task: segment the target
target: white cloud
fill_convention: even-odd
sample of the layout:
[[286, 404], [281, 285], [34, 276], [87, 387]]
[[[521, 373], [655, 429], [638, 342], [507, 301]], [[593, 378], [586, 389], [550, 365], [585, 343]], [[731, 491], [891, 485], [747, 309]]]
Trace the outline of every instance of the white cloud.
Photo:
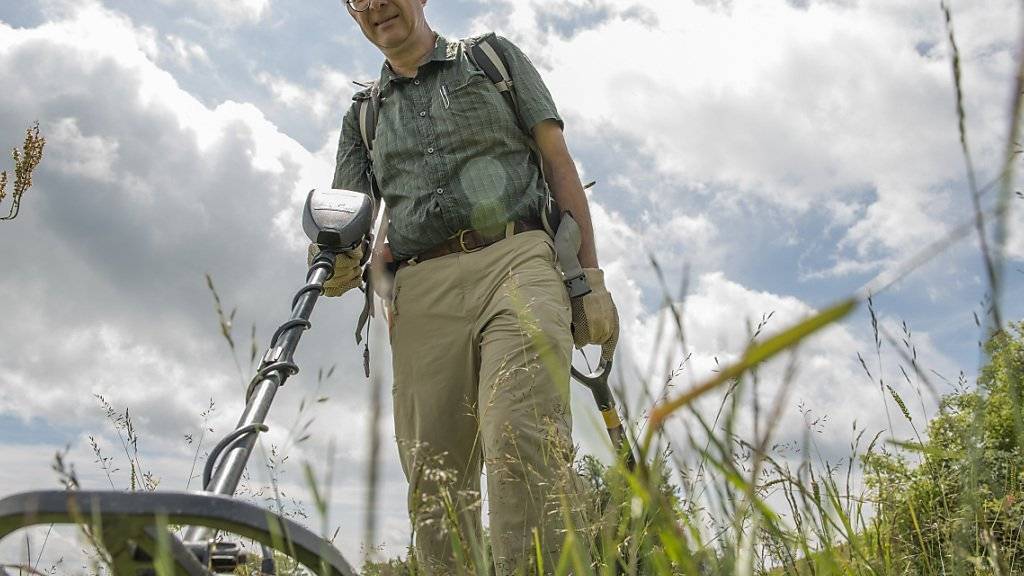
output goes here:
[[49, 160], [55, 164], [57, 169], [64, 171], [71, 175], [106, 182], [114, 182], [113, 164], [118, 154], [118, 141], [100, 136], [83, 136], [75, 118], [62, 118], [43, 127], [43, 133], [47, 135], [50, 150], [56, 150], [56, 157]]
[[258, 22], [270, 9], [271, 0], [215, 0], [212, 2], [205, 3], [215, 5], [219, 12], [229, 17], [236, 17], [245, 18], [253, 22]]
[[177, 4], [186, 4], [212, 22], [216, 27], [229, 27], [258, 24], [271, 12], [271, 0], [159, 0], [164, 3]]
[[839, 247], [852, 246], [856, 253], [857, 261], [869, 261], [906, 251], [911, 251], [925, 240], [940, 238], [950, 228], [945, 222], [929, 216], [928, 212], [941, 212], [952, 201], [948, 194], [937, 193], [933, 196], [918, 194], [913, 186], [893, 186], [879, 189], [878, 193], [880, 200], [869, 206], [863, 218], [850, 227]]
[[[660, 172], [682, 184], [671, 197], [683, 204], [693, 186], [710, 186], [717, 207], [774, 206], [793, 216], [820, 209], [841, 229], [842, 239], [833, 250], [833, 274], [886, 266], [904, 247], [937, 237], [967, 201], [954, 112], [951, 74], [941, 13], [934, 5], [909, 2], [812, 3], [803, 10], [780, 2], [731, 2], [726, 9], [668, 0], [643, 4], [651, 15], [637, 20], [628, 7], [621, 6], [608, 18], [585, 25], [569, 38], [547, 34], [538, 22], [548, 2], [511, 2], [501, 22], [486, 22], [514, 37], [545, 71], [549, 86], [566, 115], [600, 133], [621, 133], [642, 146], [632, 154], [649, 157]], [[1005, 109], [1019, 9], [1011, 2], [956, 5], [955, 20], [964, 67], [969, 133], [981, 174], [993, 172], [990, 152], [997, 151], [1005, 134]], [[668, 200], [659, 192], [648, 192], [652, 203], [663, 206]], [[870, 196], [849, 197], [851, 190], [867, 190]], [[573, 7], [594, 4], [583, 1], [562, 3]], [[616, 170], [633, 169], [626, 158]]]
[[644, 235], [653, 242], [660, 243], [666, 243], [673, 246], [683, 246], [684, 252], [699, 256], [706, 261], [714, 258], [715, 247], [721, 242], [717, 226], [707, 214], [690, 215], [678, 211], [669, 215], [662, 214], [658, 222], [653, 222]]
[[[343, 73], [333, 69], [321, 68], [312, 72], [313, 78], [319, 85], [312, 88], [263, 71], [257, 75], [257, 81], [269, 90], [276, 101], [288, 108], [311, 113], [317, 121], [321, 121], [327, 118], [336, 116], [340, 119], [343, 108], [355, 90], [350, 77]], [[337, 145], [335, 140], [332, 144]]]
[[164, 39], [170, 47], [175, 62], [180, 66], [187, 70], [192, 70], [192, 63], [199, 63], [207, 66], [211, 65], [211, 60], [206, 50], [200, 45], [173, 34], [165, 34]]
[[[786, 389], [786, 371], [790, 360], [786, 354], [758, 368], [758, 396], [763, 418], [784, 389], [782, 419], [776, 423], [776, 441], [785, 442], [798, 441], [806, 428], [807, 414], [825, 418], [828, 433], [818, 441], [824, 453], [834, 461], [848, 455], [844, 433], [855, 422], [872, 433], [889, 430], [898, 438], [908, 437], [912, 431], [887, 391], [883, 400], [877, 380], [881, 376], [907, 402], [915, 418], [935, 412], [935, 396], [883, 336], [883, 354], [879, 368], [870, 331], [851, 326], [849, 320], [826, 329], [800, 345], [795, 356], [796, 375]], [[764, 321], [764, 328], [757, 340], [762, 341], [816, 312], [815, 308], [794, 297], [750, 289], [714, 272], [700, 276], [691, 294], [676, 309], [682, 319], [686, 346], [684, 351], [669, 310], [662, 309], [632, 325], [623, 340], [631, 351], [628, 362], [637, 368], [626, 388], [635, 413], [648, 407], [672, 375], [668, 396], [675, 396], [712, 376], [714, 372], [738, 360], [758, 325]], [[930, 335], [918, 332], [909, 340], [916, 348], [922, 370], [934, 369], [945, 374], [955, 373], [948, 361], [937, 351]], [[739, 433], [750, 440], [752, 427], [749, 419], [753, 400], [748, 384], [741, 401]], [[669, 438], [676, 442], [684, 442], [683, 430], [694, 425], [685, 409], [675, 415]], [[696, 404], [708, 420], [719, 407], [722, 389]], [[903, 335], [898, 321], [883, 317], [881, 325], [899, 343]], [[869, 380], [858, 360], [858, 352], [865, 358], [875, 380]], [[914, 384], [907, 384], [899, 370], [901, 363]], [[637, 378], [643, 378], [647, 388], [640, 387]]]
[[[27, 421], [38, 415], [59, 415], [61, 424], [96, 423], [101, 412], [93, 393], [113, 399], [120, 405], [129, 406], [139, 415], [141, 427], [148, 429], [189, 429], [199, 411], [195, 409], [215, 391], [228, 389], [234, 382], [222, 375], [206, 375], [194, 372], [175, 355], [168, 355], [156, 342], [134, 339], [120, 327], [106, 325], [77, 327], [73, 324], [67, 327], [60, 338], [50, 340], [50, 346], [45, 352], [40, 348], [31, 348], [8, 364], [0, 395], [0, 411], [20, 416]], [[31, 339], [40, 342], [48, 340], [42, 330], [31, 330]], [[61, 366], [53, 365], [53, 357], [61, 358]], [[63, 366], [74, 366], [72, 370], [64, 372]]]

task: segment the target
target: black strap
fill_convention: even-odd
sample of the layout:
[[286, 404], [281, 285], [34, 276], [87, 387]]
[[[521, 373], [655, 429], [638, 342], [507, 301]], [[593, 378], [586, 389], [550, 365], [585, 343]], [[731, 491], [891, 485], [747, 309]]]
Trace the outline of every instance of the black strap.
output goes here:
[[[373, 317], [375, 312], [374, 307], [372, 282], [370, 270], [370, 266], [366, 265], [363, 270], [364, 292], [364, 304], [358, 319], [355, 331], [355, 338], [357, 345], [363, 343], [364, 347], [363, 356], [364, 373], [366, 377], [370, 376], [369, 328], [369, 318]], [[366, 341], [363, 342], [363, 331], [365, 327], [366, 333]]]
[[359, 123], [360, 133], [365, 147], [368, 151], [372, 151], [380, 105], [380, 94], [378, 81], [374, 81], [369, 88], [369, 93], [368, 97], [357, 100], [357, 118]]
[[356, 100], [356, 108], [357, 120], [362, 140], [367, 153], [367, 177], [372, 195], [378, 206], [382, 198], [377, 183], [373, 169], [371, 155], [375, 138], [376, 128], [380, 110], [381, 100], [378, 80], [370, 84], [368, 97]]

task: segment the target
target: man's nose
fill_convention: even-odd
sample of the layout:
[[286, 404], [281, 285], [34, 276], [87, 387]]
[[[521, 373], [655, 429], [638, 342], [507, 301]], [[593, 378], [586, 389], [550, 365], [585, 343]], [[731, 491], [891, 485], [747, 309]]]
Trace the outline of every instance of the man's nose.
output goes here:
[[378, 9], [388, 4], [388, 0], [370, 0], [369, 10]]

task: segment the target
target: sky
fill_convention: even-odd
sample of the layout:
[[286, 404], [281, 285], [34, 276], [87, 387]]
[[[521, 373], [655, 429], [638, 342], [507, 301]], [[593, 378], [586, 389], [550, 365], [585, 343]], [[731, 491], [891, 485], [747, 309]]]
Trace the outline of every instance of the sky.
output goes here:
[[[298, 215], [307, 191], [330, 186], [339, 128], [357, 81], [376, 77], [383, 57], [361, 34], [338, 0], [20, 0], [0, 4], [0, 147], [15, 147], [34, 120], [47, 140], [45, 156], [16, 220], [0, 223], [0, 496], [59, 484], [51, 466], [56, 451], [65, 450], [85, 488], [127, 488], [129, 462], [106, 408], [131, 416], [143, 465], [165, 490], [195, 489], [194, 462], [235, 425], [250, 367], [251, 332], [261, 353], [303, 279], [306, 249]], [[871, 283], [972, 217], [969, 181], [958, 129], [950, 47], [942, 12], [932, 0], [429, 0], [425, 13], [435, 30], [455, 39], [494, 30], [518, 44], [539, 68], [565, 120], [565, 135], [583, 180], [599, 182], [589, 193], [600, 259], [619, 310], [623, 331], [613, 383], [630, 414], [641, 415], [671, 376], [669, 393], [682, 391], [739, 355], [759, 321], [768, 335]], [[952, 391], [962, 371], [969, 379], [978, 371], [980, 328], [990, 294], [975, 234], [969, 235], [871, 299], [885, 336], [879, 354], [866, 306], [801, 347], [777, 432], [781, 442], [795, 441], [812, 429], [824, 457], [836, 462], [848, 454], [852, 428], [905, 437], [911, 432], [863, 369], [857, 355], [906, 398], [916, 423], [936, 411], [936, 395]], [[301, 463], [309, 463], [330, 493], [329, 525], [339, 527], [336, 544], [355, 564], [369, 546], [390, 557], [402, 553], [409, 531], [404, 505], [405, 483], [392, 440], [389, 395], [385, 394], [378, 531], [370, 544], [363, 540], [372, 390], [390, 383], [389, 352], [380, 320], [371, 327], [374, 378], [365, 379], [352, 333], [362, 301], [353, 294], [319, 303], [296, 357], [302, 369], [276, 397], [261, 455], [253, 455], [247, 497], [270, 481], [262, 460], [273, 458], [285, 501], [316, 527]], [[1014, 72], [1023, 34], [1019, 3], [1008, 0], [950, 2], [961, 63], [966, 141], [980, 186], [996, 178], [1006, 150]], [[1012, 198], [1001, 307], [1008, 320], [1024, 316], [1024, 199]], [[575, 438], [582, 452], [608, 457], [597, 414], [585, 389], [573, 388]], [[902, 380], [898, 348], [907, 333], [929, 380]], [[777, 399], [787, 364], [785, 359], [763, 367], [758, 401]], [[233, 352], [222, 335], [207, 273], [232, 321]], [[74, 533], [62, 533], [47, 545], [53, 557], [76, 547]], [[684, 414], [670, 424], [670, 432], [684, 436], [691, 423]], [[672, 309], [682, 316], [685, 340], [670, 329]], [[0, 556], [21, 554], [10, 539], [0, 544]], [[995, 204], [995, 189], [981, 197], [985, 207]]]

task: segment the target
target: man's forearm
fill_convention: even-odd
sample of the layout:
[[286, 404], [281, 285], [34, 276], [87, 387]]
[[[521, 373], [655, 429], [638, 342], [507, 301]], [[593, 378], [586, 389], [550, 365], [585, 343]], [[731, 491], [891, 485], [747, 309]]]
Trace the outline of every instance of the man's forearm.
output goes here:
[[544, 162], [544, 174], [551, 192], [562, 210], [571, 212], [581, 231], [582, 240], [579, 255], [581, 265], [586, 268], [599, 268], [594, 235], [587, 198], [574, 163], [568, 151], [561, 128], [556, 122], [550, 120], [539, 123], [534, 129], [534, 136]]

